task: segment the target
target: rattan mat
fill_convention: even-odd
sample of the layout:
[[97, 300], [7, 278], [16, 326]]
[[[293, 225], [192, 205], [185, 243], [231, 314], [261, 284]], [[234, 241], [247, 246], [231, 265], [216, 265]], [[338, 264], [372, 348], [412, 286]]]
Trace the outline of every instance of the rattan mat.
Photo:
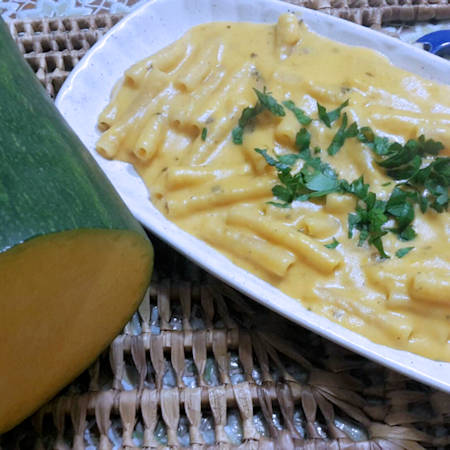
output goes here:
[[[450, 396], [427, 387], [377, 365], [293, 324], [242, 296], [213, 278], [153, 237], [156, 253], [156, 268], [152, 283], [140, 308], [123, 331], [93, 366], [30, 419], [0, 438], [0, 449], [53, 449], [172, 448], [181, 446], [194, 448], [303, 449], [385, 449], [450, 448]], [[119, 20], [120, 16], [93, 16], [86, 17], [10, 23], [11, 31], [28, 61], [50, 94], [55, 95], [70, 70], [103, 33]], [[308, 5], [370, 25], [380, 24], [381, 20], [450, 17], [448, 1], [429, 2], [392, 0], [320, 1]]]

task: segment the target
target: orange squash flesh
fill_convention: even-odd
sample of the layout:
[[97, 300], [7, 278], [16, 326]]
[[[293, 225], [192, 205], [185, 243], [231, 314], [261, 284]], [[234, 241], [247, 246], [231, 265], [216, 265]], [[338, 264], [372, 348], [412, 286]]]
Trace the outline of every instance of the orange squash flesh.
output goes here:
[[50, 398], [88, 366], [116, 335], [138, 305], [146, 289], [153, 262], [153, 255], [149, 241], [142, 235], [134, 231], [97, 229], [61, 232], [37, 237], [0, 254], [0, 434], [8, 430]]

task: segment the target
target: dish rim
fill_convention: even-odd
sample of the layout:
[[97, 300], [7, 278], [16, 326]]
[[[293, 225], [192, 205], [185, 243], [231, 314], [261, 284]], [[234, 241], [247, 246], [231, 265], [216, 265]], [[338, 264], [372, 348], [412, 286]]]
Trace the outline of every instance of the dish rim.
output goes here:
[[[288, 296], [264, 281], [237, 266], [216, 250], [179, 228], [163, 216], [147, 199], [145, 204], [136, 204], [136, 192], [141, 195], [143, 184], [128, 164], [104, 159], [95, 152], [92, 137], [100, 134], [94, 125], [90, 131], [85, 128], [85, 116], [76, 116], [76, 110], [85, 111], [81, 104], [84, 100], [92, 103], [90, 88], [83, 83], [96, 77], [94, 85], [105, 77], [105, 67], [100, 63], [118, 47], [122, 39], [145, 18], [153, 25], [158, 25], [158, 12], [165, 12], [171, 19], [176, 21], [177, 14], [190, 13], [196, 8], [218, 8], [229, 7], [230, 12], [243, 11], [247, 8], [255, 9], [255, 0], [221, 0], [220, 4], [206, 0], [153, 0], [140, 6], [116, 25], [92, 47], [72, 71], [60, 90], [55, 103], [58, 108], [110, 180], [130, 210], [143, 226], [210, 273], [244, 294], [292, 321], [365, 357], [424, 383], [450, 393], [450, 363], [434, 361], [415, 354], [374, 343], [361, 335], [306, 309], [298, 300]], [[376, 50], [384, 46], [394, 54], [405, 52], [422, 66], [422, 77], [426, 71], [430, 78], [450, 84], [450, 64], [445, 60], [390, 37], [347, 21], [277, 0], [258, 0], [258, 6], [272, 12], [289, 11], [299, 13], [312, 30], [311, 22], [337, 27], [346, 36], [363, 37], [363, 41], [371, 41]], [[148, 56], [160, 48], [180, 37], [182, 33], [177, 31], [177, 35], [163, 45], [151, 44], [147, 52]], [[117, 178], [122, 176], [129, 180], [130, 187], [125, 189], [117, 186]], [[426, 70], [426, 63], [432, 63], [433, 75]], [[182, 31], [192, 26], [183, 21]], [[141, 191], [129, 192], [140, 184]], [[120, 66], [127, 67], [132, 63], [120, 62]], [[180, 8], [173, 13], [175, 4]], [[211, 20], [202, 20], [197, 23], [205, 23]], [[147, 219], [150, 210], [152, 221]], [[108, 95], [113, 86], [109, 84]], [[94, 95], [100, 95], [92, 89]], [[209, 10], [202, 17], [207, 17]]]

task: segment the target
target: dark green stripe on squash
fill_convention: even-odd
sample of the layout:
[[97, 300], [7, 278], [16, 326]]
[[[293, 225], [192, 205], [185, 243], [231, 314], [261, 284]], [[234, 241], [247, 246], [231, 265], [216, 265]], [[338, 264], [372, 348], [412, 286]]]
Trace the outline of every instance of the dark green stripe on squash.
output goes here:
[[131, 229], [141, 232], [140, 228], [98, 166], [60, 114], [22, 57], [9, 34], [5, 24], [1, 21], [0, 30], [0, 222], [3, 231], [0, 236], [0, 251], [37, 235], [83, 227], [88, 228]]
[[147, 237], [93, 159], [59, 113], [20, 54], [5, 25], [0, 18], [0, 374], [0, 434], [12, 427], [47, 400], [91, 363], [120, 330], [141, 300], [150, 279], [153, 260], [153, 250]]

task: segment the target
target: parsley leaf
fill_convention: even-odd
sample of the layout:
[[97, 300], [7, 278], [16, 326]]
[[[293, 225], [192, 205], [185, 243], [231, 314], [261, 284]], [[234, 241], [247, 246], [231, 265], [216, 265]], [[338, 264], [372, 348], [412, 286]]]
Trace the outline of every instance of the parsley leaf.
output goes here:
[[[309, 147], [299, 152], [298, 156], [306, 162], [301, 171], [308, 188], [318, 192], [327, 191], [334, 192], [340, 190], [340, 185], [341, 181], [339, 181], [336, 173], [330, 165], [324, 162], [318, 157], [312, 157]], [[311, 196], [318, 196], [318, 194], [314, 194]]]
[[280, 205], [284, 207], [288, 206], [293, 200], [295, 195], [295, 191], [294, 190], [289, 188], [288, 186], [277, 185], [272, 188], [272, 192], [275, 197], [284, 202], [284, 204], [283, 204], [271, 203], [276, 206]]
[[363, 176], [355, 180], [351, 183], [345, 182], [341, 182], [341, 187], [343, 191], [355, 195], [359, 200], [355, 213], [350, 213], [348, 217], [348, 237], [352, 239], [354, 230], [360, 231], [358, 245], [361, 247], [366, 240], [378, 250], [381, 258], [390, 258], [385, 252], [382, 241], [382, 237], [388, 232], [381, 227], [389, 220], [385, 213], [386, 206], [386, 202], [377, 199], [375, 194], [369, 191], [369, 185], [364, 183]]
[[243, 141], [243, 133], [244, 129], [252, 119], [262, 112], [264, 109], [261, 104], [257, 103], [254, 107], [247, 107], [242, 111], [241, 116], [238, 122], [238, 126], [235, 127], [232, 131], [232, 139], [234, 144], [238, 145], [242, 145]]
[[326, 108], [317, 102], [318, 114], [320, 120], [329, 128], [331, 128], [331, 124], [339, 118], [342, 110], [344, 107], [348, 106], [349, 102], [348, 98], [346, 101], [342, 103], [339, 107], [329, 112], [327, 112]]
[[414, 157], [416, 153], [412, 147], [413, 146], [407, 146], [403, 147], [400, 143], [393, 143], [389, 145], [387, 155], [391, 155], [384, 159], [377, 161], [378, 165], [385, 168], [389, 169], [399, 167], [409, 162]]
[[238, 145], [242, 145], [243, 143], [243, 128], [239, 126], [236, 126], [232, 131], [232, 139], [234, 144]]
[[424, 135], [420, 135], [417, 141], [418, 149], [418, 150], [421, 155], [430, 155], [437, 156], [441, 150], [445, 149], [444, 148], [443, 144], [441, 142], [435, 141], [432, 139], [426, 139]]
[[375, 138], [375, 134], [371, 128], [366, 126], [367, 127], [362, 127], [359, 129], [357, 137], [360, 142], [365, 143], [373, 143]]
[[403, 258], [406, 255], [412, 250], [415, 248], [413, 247], [404, 247], [406, 248], [402, 248], [396, 251], [395, 255], [399, 258]]
[[253, 89], [257, 96], [260, 104], [265, 108], [275, 115], [280, 116], [285, 116], [285, 111], [282, 105], [277, 102], [274, 97], [271, 96], [269, 92], [267, 92], [265, 86], [263, 93], [255, 88]]
[[385, 137], [380, 137], [376, 136], [371, 128], [366, 126], [360, 128], [357, 135], [357, 139], [361, 142], [366, 144], [378, 155], [385, 155], [389, 153], [389, 144], [390, 146], [389, 140]]
[[[263, 157], [269, 165], [276, 168], [278, 172], [278, 178], [281, 184], [274, 186], [272, 190], [275, 197], [284, 203], [279, 203], [271, 202], [274, 206], [286, 207], [290, 203], [296, 200], [303, 201], [324, 196], [332, 192], [337, 192], [340, 188], [340, 182], [335, 172], [328, 164], [321, 161], [320, 158], [312, 158], [309, 148], [298, 154], [288, 154], [274, 157], [270, 156], [266, 150], [257, 148], [254, 150]], [[291, 172], [291, 168], [298, 159], [303, 159], [305, 162], [300, 171], [294, 174]]]
[[421, 195], [421, 203], [420, 204], [422, 212], [425, 212], [428, 206], [440, 213], [448, 209], [449, 201], [450, 171], [450, 157], [439, 157], [427, 166], [419, 170], [415, 176], [408, 181], [408, 183], [416, 187]]
[[254, 150], [258, 153], [263, 156], [266, 161], [268, 165], [275, 167], [279, 171], [283, 171], [290, 170], [291, 166], [300, 158], [298, 154], [289, 154], [280, 156], [276, 159], [272, 157], [268, 154], [267, 150], [263, 149], [255, 148]]
[[396, 186], [392, 192], [386, 204], [386, 212], [396, 219], [397, 229], [391, 231], [393, 231], [400, 235], [413, 221], [415, 216], [414, 211], [414, 201], [416, 197], [415, 193], [408, 192]]
[[375, 153], [380, 156], [389, 154], [390, 150], [389, 141], [386, 137], [378, 137], [378, 136], [374, 139], [372, 148]]
[[409, 225], [399, 234], [399, 238], [404, 241], [409, 241], [414, 239], [417, 235], [417, 234], [414, 230], [411, 225]]
[[283, 163], [290, 167], [300, 158], [300, 155], [296, 154], [286, 154], [278, 156], [278, 161], [279, 159], [280, 163]]
[[333, 239], [331, 243], [323, 245], [327, 248], [330, 249], [334, 249], [340, 244], [339, 241], [335, 240], [337, 239], [333, 237]]
[[310, 141], [311, 137], [310, 133], [305, 129], [307, 128], [301, 128], [299, 132], [297, 133], [296, 138], [296, 145], [300, 152], [304, 150], [309, 149], [310, 145]]
[[416, 140], [410, 140], [403, 146], [398, 143], [391, 143], [388, 148], [387, 158], [376, 162], [377, 164], [387, 169], [386, 174], [392, 178], [399, 180], [407, 180], [415, 176], [418, 172], [422, 163], [422, 159], [419, 154], [420, 148]]
[[387, 259], [391, 257], [389, 255], [385, 253], [382, 240], [381, 238], [388, 233], [386, 232], [388, 231], [378, 231], [380, 232], [373, 233], [369, 239], [368, 242], [376, 248], [383, 259]]
[[232, 131], [232, 139], [234, 144], [238, 145], [242, 145], [243, 141], [243, 133], [245, 128], [251, 120], [266, 109], [270, 111], [273, 114], [279, 116], [284, 116], [285, 114], [284, 108], [267, 92], [265, 86], [263, 92], [256, 89], [254, 90], [258, 98], [258, 101], [254, 107], [251, 106], [244, 108], [239, 119], [238, 124]]
[[[358, 199], [355, 211], [348, 215], [348, 235], [351, 239], [355, 232], [359, 233], [357, 245], [361, 246], [367, 243], [377, 249], [381, 258], [389, 258], [383, 247], [383, 237], [389, 232], [395, 233], [401, 240], [408, 241], [417, 237], [413, 225], [416, 203], [424, 214], [429, 207], [439, 212], [447, 210], [449, 203], [450, 169], [450, 157], [436, 157], [443, 148], [442, 143], [420, 136], [416, 139], [411, 139], [404, 145], [376, 135], [370, 127], [359, 128], [355, 122], [348, 126], [348, 115], [343, 112], [341, 123], [327, 150], [329, 155], [335, 155], [342, 147], [348, 138], [355, 137], [370, 148], [378, 157], [376, 161], [392, 179], [399, 180], [386, 201], [377, 198], [376, 194], [369, 189], [362, 176], [350, 183], [339, 178], [332, 167], [317, 156], [312, 155], [311, 144], [311, 133], [303, 126], [296, 135], [296, 146], [298, 153], [270, 156], [267, 150], [255, 148], [268, 164], [276, 169], [279, 183], [272, 188], [272, 192], [277, 201], [267, 202], [278, 207], [287, 208], [295, 201], [302, 201], [325, 196], [333, 192], [348, 193], [353, 195]], [[278, 116], [285, 116], [285, 109], [264, 89], [263, 93], [255, 89], [259, 102], [253, 107], [245, 108], [233, 133], [233, 140], [242, 143], [242, 136], [245, 125], [265, 109]], [[319, 118], [327, 127], [340, 118], [342, 109], [348, 105], [348, 99], [334, 110], [327, 112], [326, 108], [317, 103]], [[290, 100], [283, 102], [284, 107], [293, 112], [301, 125], [308, 125], [312, 120]], [[407, 247], [397, 251], [396, 256], [401, 258], [414, 248]], [[334, 237], [332, 242], [324, 246], [334, 248], [339, 244]], [[320, 153], [320, 147], [313, 147], [314, 155]], [[297, 163], [299, 159], [304, 161], [299, 171]], [[392, 221], [396, 225], [387, 229], [387, 223]], [[381, 186], [387, 186], [393, 182], [388, 182]]]
[[414, 192], [405, 191], [398, 187], [394, 188], [387, 202], [377, 199], [375, 194], [369, 191], [369, 185], [364, 183], [363, 176], [349, 184], [346, 182], [341, 182], [341, 187], [343, 191], [353, 194], [360, 200], [356, 208], [356, 212], [349, 214], [348, 221], [348, 235], [351, 239], [355, 229], [360, 231], [359, 245], [362, 245], [366, 240], [377, 248], [380, 254], [383, 258], [387, 258], [381, 239], [388, 231], [382, 228], [390, 218], [394, 219], [396, 223], [396, 228], [390, 230], [398, 235], [401, 240], [411, 240], [417, 235], [411, 225], [414, 219], [414, 202], [416, 195]]
[[348, 182], [344, 181], [342, 183], [342, 187], [344, 191], [353, 194], [359, 199], [363, 200], [367, 197], [369, 190], [369, 185], [364, 183], [364, 179], [362, 175], [361, 177], [360, 177], [349, 184]]
[[312, 119], [308, 116], [306, 114], [302, 109], [297, 107], [292, 100], [286, 100], [288, 101], [283, 101], [282, 104], [288, 109], [293, 112], [299, 123], [303, 125], [308, 125], [311, 123]]
[[202, 130], [201, 134], [201, 138], [204, 142], [206, 139], [207, 135], [207, 131], [208, 131], [206, 127], [205, 126]]
[[331, 177], [322, 172], [316, 171], [311, 175], [305, 176], [306, 181], [305, 186], [309, 189], [315, 193], [310, 195], [315, 197], [320, 196], [327, 195], [328, 193], [335, 192], [339, 186], [339, 182], [336, 176]]
[[[418, 204], [423, 214], [429, 207], [440, 213], [448, 209], [449, 203], [450, 169], [450, 157], [437, 157], [427, 165], [428, 160], [423, 158], [436, 157], [444, 147], [442, 143], [431, 139], [426, 139], [423, 134], [416, 139], [409, 139], [405, 145], [396, 142], [390, 143], [387, 138], [377, 137], [369, 127], [362, 127], [357, 136], [360, 141], [367, 144], [381, 159], [377, 160], [377, 164], [386, 169], [386, 174], [392, 178], [400, 181], [413, 191], [409, 197], [409, 202]], [[403, 231], [399, 235], [405, 239], [411, 239], [415, 234], [413, 230], [409, 232]]]
[[332, 141], [327, 150], [328, 154], [332, 156], [336, 154], [340, 149], [343, 145], [346, 139], [348, 138], [357, 136], [358, 132], [358, 128], [356, 123], [354, 122], [347, 128], [348, 119], [346, 113], [344, 113], [342, 118], [342, 122], [337, 132], [333, 138]]

